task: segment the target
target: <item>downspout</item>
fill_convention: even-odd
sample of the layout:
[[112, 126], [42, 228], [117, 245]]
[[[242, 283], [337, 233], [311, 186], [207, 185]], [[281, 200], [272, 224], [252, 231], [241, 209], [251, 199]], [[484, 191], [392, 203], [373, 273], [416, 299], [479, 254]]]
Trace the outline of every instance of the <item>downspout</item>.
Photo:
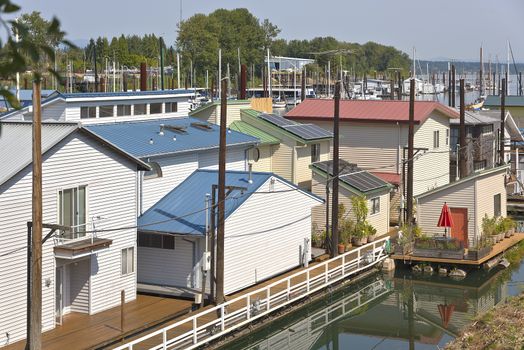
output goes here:
[[140, 171], [139, 176], [139, 214], [142, 215], [143, 211], [143, 185], [144, 175], [144, 171]]
[[398, 140], [397, 155], [397, 159], [396, 170], [397, 174], [400, 174], [400, 170], [401, 154], [401, 127], [399, 122], [396, 122], [398, 129]]

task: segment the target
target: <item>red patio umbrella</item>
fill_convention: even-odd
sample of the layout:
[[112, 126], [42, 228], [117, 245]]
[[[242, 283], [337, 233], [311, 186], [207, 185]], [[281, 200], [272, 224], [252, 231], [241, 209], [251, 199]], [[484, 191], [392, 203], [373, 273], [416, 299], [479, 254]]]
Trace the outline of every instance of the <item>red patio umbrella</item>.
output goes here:
[[451, 228], [453, 226], [453, 222], [450, 210], [446, 202], [445, 202], [442, 208], [440, 216], [438, 222], [437, 226], [440, 227], [444, 227], [445, 229], [445, 236], [447, 236], [447, 227]]
[[447, 328], [453, 312], [455, 308], [455, 305], [451, 304], [450, 305], [446, 304], [439, 304], [438, 307], [439, 313], [441, 317], [442, 323], [444, 328]]

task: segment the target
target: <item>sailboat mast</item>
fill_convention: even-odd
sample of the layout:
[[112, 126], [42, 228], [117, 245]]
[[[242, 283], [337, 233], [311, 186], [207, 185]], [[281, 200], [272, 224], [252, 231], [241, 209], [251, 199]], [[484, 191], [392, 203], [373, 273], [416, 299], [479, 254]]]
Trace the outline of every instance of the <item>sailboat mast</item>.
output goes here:
[[414, 80], [416, 77], [416, 71], [415, 60], [416, 62], [415, 56], [416, 54], [415, 47], [413, 47], [413, 69], [412, 76]]
[[483, 93], [483, 49], [481, 44], [480, 51], [480, 65], [479, 84], [480, 84], [479, 91], [480, 97], [482, 97]]

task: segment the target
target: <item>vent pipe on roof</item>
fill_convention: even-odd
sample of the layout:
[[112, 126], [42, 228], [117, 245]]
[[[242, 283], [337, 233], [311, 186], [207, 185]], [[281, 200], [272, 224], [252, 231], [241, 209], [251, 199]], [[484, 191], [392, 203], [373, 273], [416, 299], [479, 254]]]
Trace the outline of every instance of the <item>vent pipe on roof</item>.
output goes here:
[[143, 91], [147, 91], [147, 67], [145, 62], [142, 62], [140, 65], [140, 90]]
[[149, 143], [149, 144], [153, 144], [154, 143], [153, 138], [150, 138]]
[[253, 183], [252, 176], [252, 163], [249, 163], [248, 166], [248, 183], [251, 184]]
[[164, 136], [164, 124], [160, 124], [160, 129], [159, 134], [160, 136]]

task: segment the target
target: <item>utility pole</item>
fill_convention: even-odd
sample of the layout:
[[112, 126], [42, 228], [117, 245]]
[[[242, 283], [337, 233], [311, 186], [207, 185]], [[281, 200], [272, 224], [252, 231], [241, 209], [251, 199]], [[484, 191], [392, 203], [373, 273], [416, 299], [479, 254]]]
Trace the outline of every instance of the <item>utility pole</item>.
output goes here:
[[96, 45], [94, 45], [93, 48], [94, 69], [95, 87], [95, 92], [98, 92], [99, 90], [99, 85], [97, 69], [97, 58], [96, 49]]
[[499, 159], [499, 164], [504, 164], [504, 157], [505, 159], [504, 151], [505, 153], [504, 147], [504, 143], [505, 121], [505, 103], [506, 87], [506, 83], [507, 83], [506, 79], [502, 79], [502, 85], [501, 83], [502, 90], [500, 99], [501, 103], [501, 109], [500, 122], [501, 120], [500, 129], [500, 133], [499, 150], [500, 154]]
[[333, 131], [334, 135], [333, 144], [333, 165], [332, 194], [332, 223], [331, 227], [332, 231], [332, 238], [331, 242], [332, 246], [331, 251], [331, 257], [336, 257], [338, 254], [339, 235], [338, 230], [338, 218], [339, 186], [339, 128], [340, 106], [340, 82], [336, 82], [334, 96], [334, 126]]
[[40, 350], [42, 346], [41, 342], [42, 324], [42, 168], [41, 145], [41, 85], [40, 78], [38, 75], [33, 82], [33, 115], [32, 132], [33, 136], [32, 159], [32, 232], [31, 251], [32, 257], [29, 268], [31, 269], [31, 281], [30, 285], [31, 291], [30, 295], [31, 299], [29, 304], [30, 306], [28, 321], [27, 338], [27, 350]]
[[180, 55], [181, 54], [177, 53], [177, 88], [180, 89], [181, 82], [180, 71]]
[[459, 178], [463, 178], [468, 175], [467, 164], [467, 160], [466, 137], [465, 114], [465, 92], [464, 79], [460, 79], [460, 116], [459, 139], [459, 144], [460, 148], [457, 153], [457, 156], [460, 152], [459, 160], [460, 159], [459, 168], [460, 174]]
[[162, 37], [159, 38], [160, 50], [160, 84], [161, 90], [164, 90], [164, 42], [162, 38]]
[[410, 90], [409, 113], [408, 145], [407, 173], [407, 192], [406, 197], [407, 202], [406, 209], [406, 218], [405, 222], [410, 226], [412, 225], [413, 221], [413, 174], [414, 140], [414, 120], [415, 98], [415, 80], [413, 77], [410, 81]]
[[[448, 106], [451, 107], [452, 105], [452, 75], [448, 65]], [[449, 66], [449, 63], [448, 64]]]
[[221, 304], [225, 301], [224, 294], [224, 253], [225, 225], [225, 187], [226, 165], [226, 140], [227, 118], [227, 95], [228, 83], [225, 79], [221, 81], [221, 104], [220, 127], [219, 158], [218, 191], [218, 221], [216, 255], [217, 255], [216, 270], [216, 300], [217, 304]]
[[452, 94], [451, 99], [452, 97], [452, 103], [451, 107], [455, 108], [456, 104], [455, 105], [456, 89], [456, 72], [455, 65], [452, 65]]
[[[480, 71], [479, 92], [481, 98], [483, 94], [483, 55], [483, 49], [481, 44], [480, 51]], [[462, 101], [461, 104], [463, 103]]]

